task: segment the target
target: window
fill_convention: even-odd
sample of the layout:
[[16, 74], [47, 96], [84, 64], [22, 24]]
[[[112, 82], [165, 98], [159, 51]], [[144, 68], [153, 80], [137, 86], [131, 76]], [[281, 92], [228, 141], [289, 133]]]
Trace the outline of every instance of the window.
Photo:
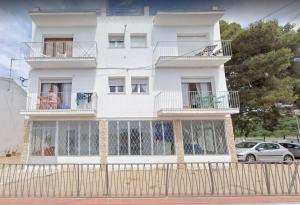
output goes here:
[[[47, 122], [33, 122], [31, 136], [31, 156], [55, 156], [56, 144], [58, 145], [58, 155], [63, 156], [84, 156], [99, 155], [99, 123], [96, 121], [59, 121], [58, 123], [55, 121], [51, 121]], [[56, 142], [56, 138], [58, 141]]]
[[33, 122], [32, 126], [31, 137], [31, 155], [34, 156], [54, 156], [55, 154], [55, 140], [56, 126], [56, 122], [54, 122], [48, 121], [50, 122], [44, 121], [46, 122]]
[[131, 47], [134, 48], [143, 48], [147, 47], [147, 35], [145, 34], [131, 34]]
[[122, 34], [109, 34], [109, 47], [112, 48], [123, 48], [125, 47], [124, 40], [124, 35]]
[[56, 57], [60, 58], [67, 57], [72, 57], [73, 43], [73, 38], [45, 38], [44, 41], [44, 46], [43, 57]]
[[293, 144], [285, 143], [279, 143], [279, 144], [288, 149], [299, 149], [299, 146]]
[[267, 149], [267, 144], [265, 143], [260, 143], [262, 144], [258, 144], [256, 148], [257, 150], [262, 148], [263, 149]]
[[268, 143], [267, 142], [266, 147], [267, 150], [280, 149], [280, 146], [276, 144], [272, 143]]
[[61, 121], [58, 126], [59, 130], [58, 142], [59, 146], [59, 155], [75, 156], [80, 155], [80, 156], [99, 155], [99, 125], [97, 121]]
[[207, 120], [183, 120], [182, 123], [183, 142], [184, 146], [184, 153], [188, 155], [192, 155], [215, 154], [228, 154], [227, 148], [227, 144], [226, 140], [224, 122], [221, 120], [215, 120], [211, 121]]
[[109, 87], [110, 93], [124, 93], [125, 91], [125, 78], [109, 78]]
[[63, 81], [51, 81], [43, 80], [41, 83], [41, 89], [40, 94], [37, 98], [37, 108], [40, 109], [70, 109], [71, 107], [71, 97], [72, 83], [69, 81], [61, 82]]
[[132, 78], [131, 81], [132, 93], [147, 93], [149, 92], [148, 87], [149, 89], [149, 82], [148, 78]]
[[244, 148], [248, 149], [253, 148], [256, 144], [257, 146], [257, 142], [241, 142], [237, 144], [236, 143], [236, 148]]
[[173, 125], [172, 121], [108, 121], [108, 154], [111, 155], [174, 155], [175, 151]]
[[184, 108], [192, 108], [196, 109], [201, 108], [210, 108], [215, 106], [213, 101], [221, 100], [223, 99], [217, 99], [217, 97], [213, 95], [212, 90], [212, 86], [211, 82], [183, 82], [181, 86], [182, 86], [182, 92], [183, 104]]

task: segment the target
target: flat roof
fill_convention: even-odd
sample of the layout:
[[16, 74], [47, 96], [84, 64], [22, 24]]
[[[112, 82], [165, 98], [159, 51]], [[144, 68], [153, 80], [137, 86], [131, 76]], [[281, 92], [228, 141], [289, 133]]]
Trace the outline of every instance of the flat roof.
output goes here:
[[154, 25], [165, 26], [197, 26], [208, 25], [212, 25], [219, 21], [220, 19], [224, 14], [224, 10], [219, 10], [199, 11], [195, 10], [195, 11], [190, 10], [186, 11], [175, 11], [172, 10], [168, 11], [158, 11], [155, 16], [154, 19]]
[[44, 10], [36, 9], [38, 10], [33, 10], [28, 13], [31, 17], [33, 22], [38, 26], [95, 26], [97, 23], [97, 11], [95, 10]]

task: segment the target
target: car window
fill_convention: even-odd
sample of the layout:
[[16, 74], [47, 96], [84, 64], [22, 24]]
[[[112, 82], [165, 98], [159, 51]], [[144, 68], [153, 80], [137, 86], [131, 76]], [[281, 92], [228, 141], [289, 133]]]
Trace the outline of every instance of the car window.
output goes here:
[[291, 148], [295, 149], [299, 149], [300, 147], [300, 146], [295, 144], [290, 144], [293, 146]]
[[279, 143], [284, 147], [290, 149], [298, 147], [297, 146], [297, 145], [286, 143]]
[[286, 148], [290, 147], [289, 146], [289, 145], [285, 143], [281, 143], [279, 144]]
[[267, 151], [268, 150], [278, 149], [281, 147], [279, 145], [272, 143], [267, 143], [266, 146]]
[[256, 147], [257, 149], [264, 148], [262, 149], [267, 149], [267, 144], [266, 143], [262, 143], [260, 144]]
[[253, 147], [258, 143], [254, 142], [241, 142], [237, 144], [236, 143], [236, 148], [251, 148]]

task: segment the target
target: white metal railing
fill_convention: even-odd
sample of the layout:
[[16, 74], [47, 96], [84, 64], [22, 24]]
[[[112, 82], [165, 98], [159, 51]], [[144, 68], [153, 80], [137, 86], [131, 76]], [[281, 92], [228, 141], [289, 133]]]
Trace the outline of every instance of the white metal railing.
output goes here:
[[225, 91], [207, 92], [203, 93], [196, 91], [190, 91], [186, 92], [162, 92], [155, 96], [155, 111], [163, 111], [161, 110], [169, 111], [174, 111], [195, 110], [204, 110], [227, 109], [239, 109], [239, 97], [237, 91]]
[[170, 59], [170, 57], [174, 57], [175, 60], [177, 56], [178, 57], [189, 57], [187, 58], [196, 57], [209, 57], [213, 58], [222, 56], [226, 56], [230, 57], [232, 54], [231, 41], [227, 40], [216, 40], [214, 41], [161, 41], [157, 42], [153, 52], [153, 58], [154, 64], [159, 59]]
[[25, 42], [24, 45], [24, 54], [25, 58], [52, 58], [56, 59], [67, 58], [96, 58], [97, 56], [97, 46], [96, 42], [92, 41], [85, 41], [80, 42], [72, 41], [51, 41], [47, 42]]
[[47, 112], [52, 111], [96, 111], [97, 107], [97, 94], [95, 93], [79, 92], [75, 93], [69, 92], [44, 92], [40, 93], [29, 93], [27, 97], [27, 106], [26, 111], [43, 111]]

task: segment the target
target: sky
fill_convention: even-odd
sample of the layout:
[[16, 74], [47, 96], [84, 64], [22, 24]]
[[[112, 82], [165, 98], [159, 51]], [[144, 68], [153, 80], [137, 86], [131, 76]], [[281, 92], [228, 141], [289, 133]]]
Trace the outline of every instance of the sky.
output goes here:
[[22, 59], [22, 43], [31, 41], [31, 19], [27, 12], [34, 8], [38, 7], [44, 10], [51, 9], [101, 9], [103, 6], [111, 9], [141, 9], [147, 4], [150, 8], [150, 13], [154, 15], [157, 10], [170, 9], [208, 9], [214, 6], [226, 10], [222, 19], [227, 21], [240, 23], [243, 27], [247, 27], [249, 24], [259, 20], [270, 20], [274, 19], [278, 20], [279, 24], [283, 25], [288, 22], [296, 24], [296, 28], [300, 28], [300, 0], [50, 0], [0, 0], [0, 76], [9, 76], [10, 58], [21, 59], [13, 61], [13, 76], [16, 81], [19, 81], [19, 76], [27, 78], [29, 69], [28, 65]]

